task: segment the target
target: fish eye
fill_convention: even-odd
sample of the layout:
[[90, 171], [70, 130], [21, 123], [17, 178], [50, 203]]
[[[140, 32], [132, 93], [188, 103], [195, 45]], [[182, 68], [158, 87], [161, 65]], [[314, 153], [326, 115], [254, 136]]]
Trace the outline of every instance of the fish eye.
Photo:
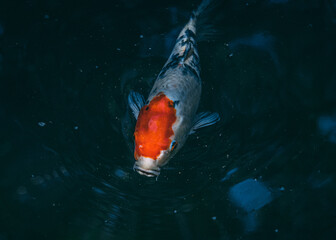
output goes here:
[[177, 142], [174, 140], [173, 140], [170, 147], [170, 151], [173, 151], [177, 146]]

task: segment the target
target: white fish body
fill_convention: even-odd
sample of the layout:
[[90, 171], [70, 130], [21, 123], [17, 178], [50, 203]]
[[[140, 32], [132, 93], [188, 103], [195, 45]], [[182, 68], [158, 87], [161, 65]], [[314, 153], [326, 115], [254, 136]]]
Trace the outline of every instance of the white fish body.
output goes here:
[[188, 135], [193, 133], [196, 129], [214, 124], [220, 120], [218, 113], [205, 112], [196, 114], [200, 99], [202, 87], [201, 85], [199, 55], [198, 54], [196, 40], [196, 22], [198, 17], [209, 3], [209, 1], [203, 1], [197, 10], [192, 15], [189, 21], [181, 31], [171, 54], [156, 80], [146, 102], [140, 94], [135, 92], [131, 92], [128, 98], [129, 104], [137, 121], [134, 134], [135, 138], [135, 147], [134, 154], [135, 160], [134, 169], [139, 173], [151, 177], [158, 176], [162, 166], [166, 165], [171, 158], [179, 151], [187, 139]]

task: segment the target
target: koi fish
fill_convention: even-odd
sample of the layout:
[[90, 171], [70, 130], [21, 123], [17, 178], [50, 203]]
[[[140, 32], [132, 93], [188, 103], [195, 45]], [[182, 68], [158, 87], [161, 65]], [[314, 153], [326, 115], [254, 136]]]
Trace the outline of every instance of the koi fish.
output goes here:
[[193, 12], [191, 17], [178, 36], [174, 47], [170, 56], [158, 76], [155, 82], [146, 102], [141, 94], [131, 91], [128, 97], [128, 102], [134, 116], [137, 120], [134, 133], [135, 146], [134, 153], [135, 162], [134, 169], [140, 174], [149, 177], [157, 177], [160, 173], [161, 168], [166, 165], [169, 161], [182, 147], [190, 134], [194, 133], [197, 129], [214, 124], [220, 120], [218, 113], [204, 112], [196, 114], [201, 96], [201, 83], [199, 58], [196, 41], [196, 22], [197, 18], [208, 5], [210, 1], [204, 0], [200, 5], [197, 10]]

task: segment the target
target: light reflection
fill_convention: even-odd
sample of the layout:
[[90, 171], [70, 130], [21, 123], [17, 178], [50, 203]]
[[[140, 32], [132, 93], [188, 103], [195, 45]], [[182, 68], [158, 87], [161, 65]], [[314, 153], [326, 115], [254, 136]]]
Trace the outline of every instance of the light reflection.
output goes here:
[[244, 210], [246, 214], [238, 214], [238, 216], [241, 220], [243, 222], [244, 226], [246, 232], [251, 232], [257, 230], [258, 222], [257, 215], [256, 211], [260, 210], [263, 207], [271, 202], [273, 197], [271, 193], [264, 184], [259, 181], [252, 179], [247, 179], [235, 185], [229, 190], [229, 197], [232, 202], [238, 207]]
[[322, 135], [327, 136], [330, 142], [336, 143], [336, 116], [329, 116], [325, 115], [318, 118], [317, 123], [319, 129]]
[[236, 172], [237, 172], [238, 168], [233, 168], [235, 169], [230, 169], [232, 170], [228, 171], [224, 178], [221, 179], [221, 182], [223, 182], [227, 180]]
[[104, 191], [96, 187], [92, 187], [92, 189], [95, 193], [100, 194], [106, 194]]
[[237, 184], [230, 189], [229, 192], [230, 199], [239, 207], [243, 208], [247, 212], [252, 212], [250, 211], [258, 210], [264, 206], [272, 201], [272, 196], [270, 191], [266, 188], [264, 184], [258, 181], [252, 179], [248, 179], [244, 181]]

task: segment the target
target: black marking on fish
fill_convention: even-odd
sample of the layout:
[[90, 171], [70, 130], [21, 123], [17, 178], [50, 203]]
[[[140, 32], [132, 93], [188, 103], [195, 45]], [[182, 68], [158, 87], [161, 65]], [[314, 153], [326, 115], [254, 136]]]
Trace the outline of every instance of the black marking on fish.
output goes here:
[[184, 65], [185, 61], [192, 55], [194, 51], [191, 43], [189, 42], [187, 46], [186, 46], [182, 56], [181, 57], [179, 64], [180, 66], [183, 65]]
[[194, 75], [197, 80], [200, 81], [200, 76], [199, 76], [197, 71], [192, 67], [186, 64], [185, 66], [184, 64], [183, 73], [183, 74], [188, 75], [186, 74], [190, 74]]
[[196, 46], [196, 43], [194, 39], [185, 37], [181, 40], [181, 44], [179, 45], [183, 46], [189, 43], [195, 46]]
[[174, 102], [173, 104], [170, 100], [168, 103], [168, 107], [173, 108], [174, 106]]
[[184, 61], [186, 61], [192, 54], [193, 56], [194, 50], [194, 49], [191, 45], [190, 43], [188, 50], [187, 48], [184, 55], [185, 55]]
[[180, 101], [179, 100], [175, 100], [177, 101], [174, 101], [174, 108], [178, 105]]
[[196, 34], [192, 31], [189, 29], [187, 29], [184, 34], [187, 38], [191, 38], [195, 39], [196, 38]]
[[183, 35], [178, 38], [177, 38], [176, 42], [178, 42], [182, 40], [187, 39], [187, 41], [191, 41], [194, 44], [196, 44], [195, 37], [196, 39], [196, 34], [191, 30], [190, 29], [186, 29], [186, 30]]
[[165, 74], [167, 70], [176, 66], [179, 64], [181, 56], [180, 57], [178, 53], [177, 53], [172, 56], [170, 61], [163, 67], [159, 75], [159, 77], [161, 77]]
[[[199, 73], [198, 75], [199, 70], [196, 70], [200, 68], [199, 65], [199, 58], [196, 53], [196, 52], [191, 49], [187, 51], [185, 51], [185, 55], [181, 56], [177, 53], [172, 56], [170, 62], [165, 65], [161, 71], [159, 75], [159, 77], [164, 77], [164, 75], [167, 71], [169, 69], [178, 67], [182, 67], [183, 69], [183, 74], [192, 73], [199, 81]], [[185, 60], [191, 56], [195, 57], [194, 58], [194, 60], [189, 62], [189, 64], [184, 64]]]
[[[180, 46], [181, 44], [181, 47], [185, 46], [185, 50], [181, 56], [180, 53], [176, 53], [170, 57], [170, 59], [168, 63], [164, 66], [159, 74], [159, 77], [164, 77], [164, 76], [168, 69], [173, 68], [177, 66], [182, 67], [187, 67], [187, 69], [183, 69], [183, 73], [185, 74], [188, 72], [192, 72], [199, 80], [199, 77], [198, 70], [194, 70], [199, 68], [198, 63], [199, 65], [199, 58], [195, 50], [196, 46], [196, 43], [194, 39], [196, 37], [195, 33], [191, 30], [190, 29], [186, 29], [183, 35], [178, 38], [176, 42], [181, 41]], [[195, 59], [189, 62], [190, 66], [185, 66], [188, 64], [185, 64], [186, 60], [190, 58], [192, 55]]]
[[182, 40], [186, 39], [186, 37], [183, 33], [183, 35], [176, 39], [176, 42], [182, 41]]
[[194, 50], [192, 55], [194, 58], [196, 63], [198, 64], [199, 62], [199, 56], [198, 55]]
[[181, 45], [182, 46], [183, 46], [189, 43], [191, 41], [188, 39], [184, 38], [183, 40], [182, 38]]

